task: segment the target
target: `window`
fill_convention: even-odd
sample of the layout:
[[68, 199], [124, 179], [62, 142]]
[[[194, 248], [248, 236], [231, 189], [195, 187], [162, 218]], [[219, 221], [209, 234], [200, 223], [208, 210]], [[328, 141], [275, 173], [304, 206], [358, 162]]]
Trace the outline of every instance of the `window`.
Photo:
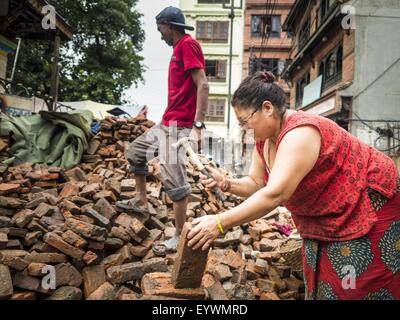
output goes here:
[[320, 63], [319, 68], [319, 75], [323, 75], [323, 91], [339, 82], [342, 78], [343, 58], [343, 49], [342, 44], [329, 53]]
[[265, 32], [265, 36], [268, 36], [274, 38], [280, 38], [281, 32], [281, 16], [270, 16], [265, 15], [261, 16], [252, 16], [251, 23], [251, 37], [262, 37]]
[[222, 81], [220, 82], [226, 81], [226, 77], [227, 61], [225, 60], [206, 60], [206, 74], [207, 78], [211, 81]]
[[205, 42], [224, 43], [228, 43], [229, 27], [229, 21], [197, 21], [196, 36], [197, 39]]
[[308, 72], [296, 82], [296, 109], [300, 109], [302, 105], [302, 102], [304, 94], [304, 89], [310, 82], [310, 72]]
[[321, 3], [319, 9], [319, 26], [323, 22], [330, 12], [330, 10], [332, 7], [333, 2], [334, 4], [334, 0], [321, 0]]
[[281, 70], [284, 66], [283, 65], [283, 61], [282, 61], [278, 59], [261, 59], [255, 58], [250, 60], [250, 65], [249, 74], [251, 75], [259, 71], [269, 71], [275, 74], [275, 75], [279, 75]]
[[299, 49], [301, 49], [306, 43], [310, 36], [310, 25], [311, 23], [309, 18], [303, 25], [300, 31], [299, 36]]
[[208, 104], [208, 109], [205, 120], [211, 122], [224, 122], [225, 120], [225, 100], [223, 99], [209, 99]]
[[228, 0], [198, 0], [198, 3], [201, 4], [218, 4], [227, 3], [230, 1]]

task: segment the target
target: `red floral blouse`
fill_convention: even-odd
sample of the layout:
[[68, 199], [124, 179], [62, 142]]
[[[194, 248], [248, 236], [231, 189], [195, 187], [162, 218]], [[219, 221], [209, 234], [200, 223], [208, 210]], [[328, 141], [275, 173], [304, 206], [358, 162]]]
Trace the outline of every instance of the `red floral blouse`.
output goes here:
[[[309, 114], [299, 111], [289, 116], [277, 140], [277, 150], [284, 136], [290, 131], [301, 126], [314, 126], [321, 134], [321, 148], [319, 157], [313, 169], [301, 182], [289, 200], [284, 204], [292, 213], [294, 221], [302, 237], [326, 241], [351, 240], [367, 234], [377, 220], [377, 214], [368, 196], [367, 190], [375, 190], [388, 199], [392, 199], [396, 193], [396, 188], [398, 173], [394, 162], [384, 154], [369, 146], [340, 127], [334, 122], [326, 118]], [[257, 151], [265, 162], [263, 149], [266, 141], [261, 141], [256, 144]], [[264, 178], [267, 184], [269, 175], [266, 171]]]

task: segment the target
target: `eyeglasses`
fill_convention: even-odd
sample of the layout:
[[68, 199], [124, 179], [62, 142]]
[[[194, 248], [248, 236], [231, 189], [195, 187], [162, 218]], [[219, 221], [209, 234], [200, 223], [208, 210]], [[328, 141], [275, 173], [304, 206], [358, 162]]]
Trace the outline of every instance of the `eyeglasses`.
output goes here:
[[239, 126], [242, 128], [248, 124], [248, 121], [254, 116], [255, 112], [256, 114], [259, 110], [260, 109], [256, 110], [251, 114], [244, 120], [239, 121]]

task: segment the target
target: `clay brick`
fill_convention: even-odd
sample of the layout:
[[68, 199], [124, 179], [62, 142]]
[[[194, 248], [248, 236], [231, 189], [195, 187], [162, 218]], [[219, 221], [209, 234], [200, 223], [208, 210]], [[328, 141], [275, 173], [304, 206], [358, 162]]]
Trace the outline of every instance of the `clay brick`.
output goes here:
[[113, 283], [118, 284], [124, 283], [128, 281], [137, 280], [141, 279], [146, 273], [159, 272], [164, 272], [168, 270], [167, 264], [165, 262], [163, 258], [155, 258], [142, 262], [135, 262], [121, 265], [121, 266], [110, 267], [107, 271], [107, 276]]
[[267, 275], [268, 273], [269, 265], [267, 261], [262, 259], [257, 259], [254, 265], [254, 270], [258, 273], [262, 275]]
[[131, 249], [130, 249], [133, 256], [141, 258], [145, 256], [149, 250], [147, 247], [140, 245], [136, 245], [138, 246], [132, 246]]
[[8, 267], [4, 265], [0, 264], [0, 300], [9, 298], [13, 293], [13, 285], [11, 275]]
[[270, 240], [266, 238], [262, 238], [260, 242], [260, 250], [261, 252], [272, 251], [276, 250], [277, 246], [276, 242], [272, 240]]
[[91, 251], [87, 251], [83, 257], [83, 261], [87, 264], [85, 265], [91, 265], [96, 263], [100, 260], [96, 253], [95, 253]]
[[58, 287], [68, 285], [66, 286], [78, 287], [81, 285], [82, 281], [82, 277], [79, 271], [73, 266], [69, 263], [63, 263], [55, 266], [56, 276], [56, 286]]
[[26, 260], [30, 262], [36, 262], [48, 264], [53, 264], [65, 262], [67, 261], [67, 259], [66, 255], [58, 253], [39, 253], [33, 252], [26, 256]]
[[75, 233], [71, 230], [66, 230], [62, 235], [62, 239], [71, 245], [81, 249], [88, 245], [87, 241]]
[[84, 237], [87, 238], [97, 241], [105, 241], [107, 234], [107, 230], [103, 228], [96, 226], [92, 224], [77, 220], [78, 219], [69, 218], [66, 220], [67, 226], [72, 229], [71, 230]]
[[134, 179], [126, 179], [121, 181], [121, 192], [131, 191], [135, 191], [136, 189], [136, 180]]
[[6, 233], [0, 232], [0, 250], [5, 249], [7, 246], [8, 241], [8, 237]]
[[116, 212], [116, 211], [112, 205], [104, 198], [100, 198], [92, 208], [105, 217], [110, 220], [115, 216]]
[[130, 226], [134, 233], [142, 239], [146, 239], [149, 236], [150, 232], [144, 225], [144, 224], [139, 221], [138, 219], [134, 218], [133, 217]]
[[225, 251], [223, 256], [220, 261], [225, 264], [234, 269], [242, 268], [245, 266], [245, 262], [242, 258], [239, 253], [236, 252], [231, 249], [229, 249]]
[[0, 195], [11, 194], [9, 193], [17, 192], [21, 188], [20, 184], [4, 183], [0, 183]]
[[247, 273], [245, 269], [243, 268], [239, 268], [241, 269], [235, 270], [231, 273], [233, 274], [231, 279], [232, 283], [239, 284], [245, 284], [247, 280]]
[[82, 260], [84, 253], [84, 251], [83, 251], [78, 248], [72, 246], [63, 240], [61, 237], [54, 233], [47, 233], [43, 238], [44, 242], [54, 247], [63, 253], [77, 260]]
[[49, 297], [45, 300], [62, 300], [60, 301], [82, 300], [82, 291], [78, 288], [69, 286], [65, 286], [59, 288]]
[[223, 282], [232, 278], [233, 275], [230, 270], [228, 266], [223, 264], [218, 264], [211, 270], [210, 271], [216, 278], [218, 281]]
[[39, 291], [40, 289], [41, 283], [39, 279], [20, 273], [16, 273], [13, 278], [13, 283], [14, 287], [15, 287], [32, 291]]
[[103, 190], [103, 191], [98, 192], [93, 196], [93, 200], [96, 201], [97, 201], [102, 198], [105, 198], [107, 201], [112, 202], [116, 202], [117, 200], [117, 199], [115, 195], [112, 191]]
[[74, 182], [69, 182], [65, 184], [62, 190], [59, 195], [59, 199], [63, 199], [69, 197], [75, 196], [78, 195], [79, 191], [79, 186]]
[[7, 227], [9, 227], [11, 224], [11, 219], [7, 217], [0, 216], [0, 228]]
[[115, 300], [117, 297], [117, 293], [113, 285], [108, 282], [105, 282], [98, 288], [87, 297], [87, 300]]
[[246, 263], [245, 271], [246, 269], [247, 275], [248, 280], [255, 280], [259, 278], [260, 276], [257, 272], [255, 268], [255, 264], [254, 261], [250, 260]]
[[118, 227], [112, 227], [110, 235], [113, 237], [119, 238], [125, 242], [129, 242], [130, 241], [130, 237], [128, 232], [126, 231], [124, 227], [120, 226]]
[[190, 223], [186, 223], [183, 228], [177, 250], [177, 258], [174, 264], [172, 272], [172, 283], [175, 288], [197, 288], [201, 286], [202, 279], [207, 263], [208, 251], [194, 250], [187, 245], [188, 241], [189, 241], [187, 237], [192, 227]]
[[97, 211], [91, 208], [84, 210], [84, 213], [93, 219], [96, 223], [97, 224], [103, 227], [108, 227], [110, 224], [110, 220], [105, 217], [97, 212]]
[[10, 208], [17, 209], [21, 209], [25, 207], [26, 201], [14, 198], [2, 196], [0, 196], [0, 207]]
[[44, 216], [50, 215], [54, 213], [54, 207], [49, 205], [46, 203], [42, 203], [38, 205], [34, 211], [34, 213], [35, 217], [40, 218]]
[[285, 278], [289, 278], [291, 274], [291, 267], [287, 266], [283, 266], [277, 265], [274, 267], [278, 273], [280, 277], [280, 278], [285, 279]]
[[207, 292], [209, 296], [212, 300], [230, 300], [230, 299], [223, 287], [219, 281], [216, 281], [210, 286], [206, 288]]
[[18, 300], [22, 301], [27, 300], [37, 300], [37, 296], [36, 292], [32, 292], [28, 291], [29, 292], [21, 292], [15, 293], [11, 296], [9, 300]]
[[35, 277], [43, 277], [45, 274], [41, 271], [45, 270], [43, 269], [48, 266], [48, 265], [41, 263], [30, 263], [28, 267], [27, 266], [27, 271], [28, 275]]
[[100, 264], [105, 266], [106, 271], [109, 267], [120, 266], [122, 265], [126, 262], [125, 259], [122, 254], [121, 254], [115, 253], [117, 254], [112, 254], [106, 257], [102, 260]]
[[104, 283], [106, 282], [106, 278], [105, 269], [103, 265], [95, 265], [97, 266], [92, 266], [86, 267], [82, 270], [83, 282], [83, 286], [84, 294], [85, 298], [86, 298], [97, 289]]
[[65, 176], [69, 178], [71, 182], [72, 181], [78, 182], [81, 181], [86, 181], [87, 179], [87, 178], [84, 172], [78, 167], [76, 167], [64, 172]]
[[70, 212], [71, 214], [76, 215], [80, 214], [81, 213], [81, 209], [74, 203], [73, 202], [68, 200], [64, 200], [62, 203], [62, 207], [66, 210]]
[[98, 183], [92, 183], [87, 185], [86, 185], [79, 194], [79, 196], [86, 198], [90, 198], [100, 190], [100, 184]]
[[33, 218], [35, 214], [33, 213], [35, 212], [29, 209], [25, 209], [25, 210], [20, 211], [14, 215], [12, 219], [11, 218], [11, 223], [19, 227], [20, 228], [24, 228]]
[[163, 272], [157, 272], [153, 273], [149, 273], [143, 276], [141, 283], [141, 287], [143, 295], [161, 296], [173, 298], [188, 299], [192, 299], [197, 300], [204, 299], [205, 295], [204, 290], [200, 288], [190, 289], [185, 288], [181, 289], [174, 288], [171, 281], [171, 274]]
[[260, 300], [280, 300], [280, 299], [278, 295], [272, 292], [263, 292], [260, 297]]
[[284, 279], [289, 291], [294, 291], [299, 293], [303, 292], [305, 288], [304, 283], [304, 282], [294, 277], [289, 277], [291, 278]]

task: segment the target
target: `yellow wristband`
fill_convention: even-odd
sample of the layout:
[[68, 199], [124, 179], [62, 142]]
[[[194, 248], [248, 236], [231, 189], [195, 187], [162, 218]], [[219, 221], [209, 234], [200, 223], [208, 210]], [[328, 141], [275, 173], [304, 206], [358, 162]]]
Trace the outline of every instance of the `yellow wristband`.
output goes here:
[[217, 213], [216, 218], [218, 226], [219, 229], [221, 234], [224, 235], [225, 233], [223, 229], [222, 225], [219, 218], [219, 216]]

